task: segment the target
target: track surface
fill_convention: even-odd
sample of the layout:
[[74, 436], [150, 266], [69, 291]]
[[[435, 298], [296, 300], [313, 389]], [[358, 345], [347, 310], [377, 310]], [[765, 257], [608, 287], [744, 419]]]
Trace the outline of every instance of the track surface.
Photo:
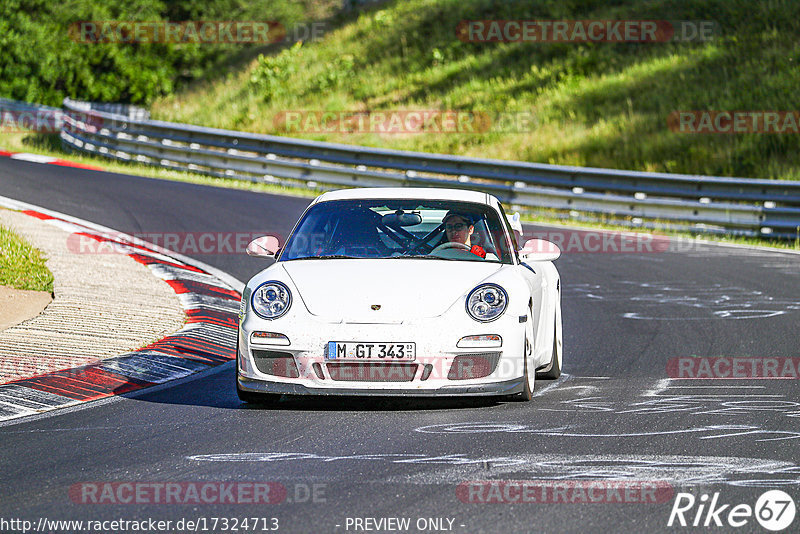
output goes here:
[[[554, 503], [496, 504], [463, 503], [455, 493], [460, 482], [496, 479], [532, 480], [625, 478], [643, 481], [667, 481], [675, 493], [720, 494], [719, 503], [753, 505], [764, 490], [781, 488], [800, 502], [800, 407], [796, 380], [669, 380], [666, 368], [670, 358], [690, 356], [798, 357], [798, 319], [800, 315], [800, 256], [709, 246], [686, 251], [643, 254], [565, 254], [556, 264], [562, 274], [565, 375], [556, 384], [537, 382], [537, 396], [531, 404], [465, 400], [309, 399], [286, 401], [269, 410], [240, 404], [233, 388], [233, 367], [157, 391], [0, 428], [0, 517], [28, 519], [165, 519], [260, 516], [279, 519], [279, 532], [359, 532], [347, 518], [411, 517], [409, 532], [416, 532], [418, 518], [452, 518], [451, 532], [523, 532], [666, 531], [674, 498], [655, 504]], [[36, 204], [126, 232], [288, 232], [308, 200], [64, 168], [0, 159], [0, 195]], [[84, 482], [174, 482], [178, 481], [274, 481], [288, 489], [288, 500], [273, 505], [156, 504], [80, 504], [69, 497], [70, 486]], [[196, 256], [244, 281], [266, 264], [241, 255]], [[752, 517], [742, 531], [763, 531]], [[317, 484], [317, 499], [304, 497]]]

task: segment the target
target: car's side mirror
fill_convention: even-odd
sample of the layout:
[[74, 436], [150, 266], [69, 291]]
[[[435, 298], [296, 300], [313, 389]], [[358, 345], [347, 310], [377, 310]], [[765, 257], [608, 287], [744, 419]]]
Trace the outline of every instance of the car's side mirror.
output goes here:
[[519, 212], [515, 212], [512, 217], [506, 216], [508, 222], [511, 228], [516, 232], [521, 235], [523, 234], [523, 230], [521, 221], [521, 217]]
[[553, 261], [559, 258], [561, 254], [560, 248], [552, 242], [541, 239], [531, 239], [526, 241], [523, 247], [519, 252], [519, 258], [523, 261]]
[[250, 256], [266, 258], [274, 258], [280, 248], [279, 240], [275, 237], [270, 235], [259, 237], [251, 241], [246, 248], [246, 253]]

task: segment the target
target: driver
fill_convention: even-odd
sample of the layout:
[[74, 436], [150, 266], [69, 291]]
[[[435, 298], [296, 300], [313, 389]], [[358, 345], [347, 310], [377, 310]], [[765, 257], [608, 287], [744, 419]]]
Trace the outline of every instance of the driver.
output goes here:
[[470, 252], [479, 256], [486, 259], [486, 253], [484, 249], [478, 245], [472, 245], [471, 240], [474, 230], [474, 226], [470, 217], [456, 212], [450, 211], [445, 216], [442, 221], [444, 225], [446, 238], [448, 242], [460, 243], [469, 247]]

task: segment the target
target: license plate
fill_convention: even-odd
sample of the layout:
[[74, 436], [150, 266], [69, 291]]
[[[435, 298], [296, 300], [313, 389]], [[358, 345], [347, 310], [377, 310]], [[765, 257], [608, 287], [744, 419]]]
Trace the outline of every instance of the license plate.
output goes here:
[[415, 343], [385, 343], [363, 342], [329, 342], [327, 348], [327, 352], [325, 356], [327, 360], [350, 361], [411, 361], [415, 360]]

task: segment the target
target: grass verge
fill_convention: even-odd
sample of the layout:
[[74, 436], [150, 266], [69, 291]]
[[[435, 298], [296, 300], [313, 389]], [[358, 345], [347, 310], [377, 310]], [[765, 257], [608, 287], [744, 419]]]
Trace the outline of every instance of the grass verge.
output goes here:
[[53, 292], [53, 275], [47, 267], [41, 253], [18, 235], [5, 226], [0, 225], [0, 285], [22, 290], [29, 290]]

